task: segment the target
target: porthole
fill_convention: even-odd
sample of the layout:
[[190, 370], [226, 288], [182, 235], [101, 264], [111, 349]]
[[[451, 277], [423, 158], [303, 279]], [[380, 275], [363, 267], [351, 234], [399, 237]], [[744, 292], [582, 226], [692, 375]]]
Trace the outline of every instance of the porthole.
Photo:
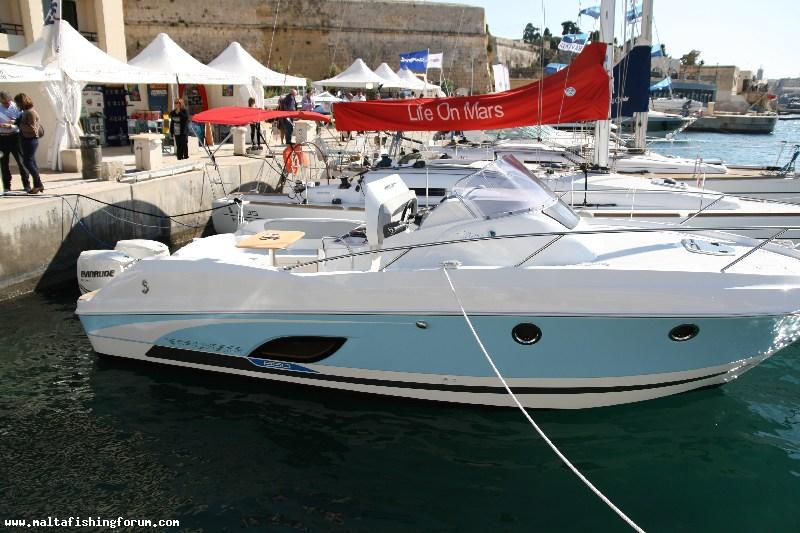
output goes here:
[[692, 324], [682, 324], [672, 328], [669, 333], [669, 338], [674, 341], [681, 342], [690, 340], [698, 335], [699, 331], [699, 326]]
[[531, 345], [536, 343], [542, 338], [542, 332], [540, 328], [534, 324], [530, 323], [520, 323], [513, 328], [511, 334], [515, 342], [525, 345]]

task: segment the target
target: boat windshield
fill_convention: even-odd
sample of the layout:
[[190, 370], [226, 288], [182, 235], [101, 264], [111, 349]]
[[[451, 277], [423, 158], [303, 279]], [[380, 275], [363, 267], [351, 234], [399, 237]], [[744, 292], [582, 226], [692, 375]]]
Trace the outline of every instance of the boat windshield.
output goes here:
[[452, 188], [452, 194], [461, 200], [468, 210], [478, 217], [493, 218], [525, 212], [542, 212], [571, 230], [578, 224], [579, 218], [570, 207], [565, 204], [540, 180], [535, 176], [517, 159], [511, 154], [498, 159], [477, 172], [459, 180]]

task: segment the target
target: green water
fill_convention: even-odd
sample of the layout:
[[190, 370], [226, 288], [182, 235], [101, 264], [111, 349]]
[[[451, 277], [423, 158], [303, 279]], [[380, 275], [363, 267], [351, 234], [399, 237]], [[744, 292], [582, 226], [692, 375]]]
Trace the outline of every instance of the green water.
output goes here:
[[[471, 408], [346, 394], [96, 358], [73, 313], [75, 293], [48, 297], [35, 295], [0, 304], [0, 519], [80, 516], [180, 519], [182, 531], [366, 531], [626, 531], [625, 525], [564, 467], [515, 410]], [[793, 346], [727, 386], [639, 404], [574, 412], [534, 412], [542, 427], [580, 469], [647, 531], [800, 531], [800, 346]]]

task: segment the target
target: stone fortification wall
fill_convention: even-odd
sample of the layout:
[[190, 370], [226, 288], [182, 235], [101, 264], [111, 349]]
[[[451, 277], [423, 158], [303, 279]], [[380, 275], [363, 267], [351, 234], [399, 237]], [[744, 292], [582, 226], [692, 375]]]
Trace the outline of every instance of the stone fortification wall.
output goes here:
[[[274, 69], [316, 80], [330, 77], [332, 64], [342, 70], [360, 56], [373, 70], [383, 61], [395, 69], [399, 67], [399, 53], [428, 48], [433, 52], [444, 51], [444, 77], [454, 81], [457, 87], [469, 87], [472, 79], [476, 93], [486, 91], [490, 85], [487, 51], [488, 39], [483, 9], [457, 4], [383, 0], [293, 0], [195, 0], [191, 2], [156, 0], [124, 0], [124, 7], [128, 58], [132, 58], [160, 32], [166, 32], [182, 47], [204, 63], [210, 61], [232, 41], [238, 41], [258, 60]], [[439, 70], [430, 72], [431, 81], [439, 81]]]
[[512, 71], [518, 69], [531, 69], [537, 66], [539, 62], [539, 52], [534, 46], [521, 40], [496, 37], [492, 37], [495, 56], [499, 62], [504, 64]]

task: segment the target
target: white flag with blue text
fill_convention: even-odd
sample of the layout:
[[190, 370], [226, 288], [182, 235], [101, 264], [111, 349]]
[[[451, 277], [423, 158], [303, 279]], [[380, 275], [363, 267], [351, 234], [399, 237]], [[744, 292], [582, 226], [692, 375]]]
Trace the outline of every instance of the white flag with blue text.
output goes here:
[[42, 65], [47, 65], [57, 59], [60, 53], [61, 45], [61, 0], [51, 0], [45, 17], [44, 23], [46, 31], [48, 31], [46, 44], [44, 50], [42, 60]]

